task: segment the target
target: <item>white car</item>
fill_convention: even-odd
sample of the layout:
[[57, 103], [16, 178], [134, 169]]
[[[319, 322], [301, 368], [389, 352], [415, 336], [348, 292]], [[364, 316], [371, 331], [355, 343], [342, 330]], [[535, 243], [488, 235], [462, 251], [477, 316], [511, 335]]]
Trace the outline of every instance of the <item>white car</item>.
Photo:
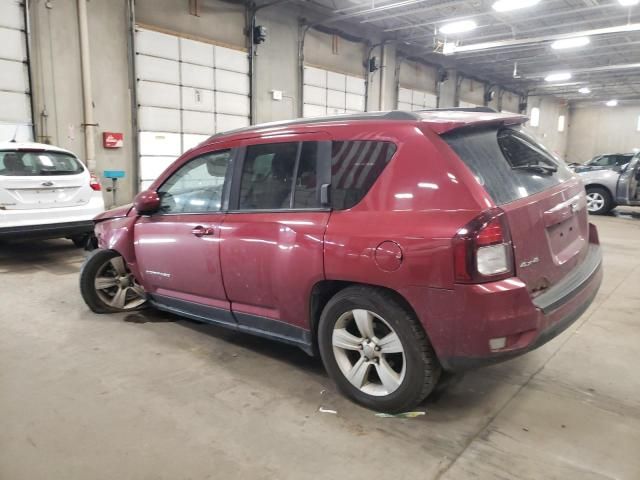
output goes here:
[[91, 174], [72, 152], [49, 145], [33, 143], [0, 142], [0, 239], [15, 238], [69, 238], [78, 246], [85, 244], [92, 235], [94, 225], [93, 218], [105, 209], [101, 188], [98, 178]]

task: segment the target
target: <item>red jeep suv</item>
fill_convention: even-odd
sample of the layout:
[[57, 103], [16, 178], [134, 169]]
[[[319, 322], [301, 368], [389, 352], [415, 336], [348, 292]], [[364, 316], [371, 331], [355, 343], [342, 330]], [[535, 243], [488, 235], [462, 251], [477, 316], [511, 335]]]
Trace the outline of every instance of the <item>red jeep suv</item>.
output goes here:
[[215, 135], [177, 160], [131, 205], [97, 216], [95, 230], [100, 245], [83, 264], [80, 281], [83, 299], [94, 312], [123, 312], [147, 305], [179, 315], [298, 346], [311, 355], [319, 354], [330, 376], [345, 395], [372, 409], [393, 412], [404, 411], [418, 404], [434, 389], [443, 372], [455, 372], [508, 359], [539, 347], [571, 325], [589, 306], [601, 285], [601, 253], [596, 228], [588, 222], [584, 186], [566, 166], [521, 129], [525, 116], [453, 109], [432, 111], [374, 113], [267, 124]]

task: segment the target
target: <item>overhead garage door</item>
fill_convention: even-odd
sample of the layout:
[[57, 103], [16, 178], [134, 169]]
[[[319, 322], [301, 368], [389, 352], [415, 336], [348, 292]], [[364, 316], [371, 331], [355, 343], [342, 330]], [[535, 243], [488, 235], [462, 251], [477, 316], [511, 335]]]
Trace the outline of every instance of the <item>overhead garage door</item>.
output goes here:
[[246, 52], [191, 39], [138, 27], [136, 31], [136, 61], [139, 151], [140, 155], [139, 174], [142, 189], [146, 188], [168, 165], [184, 152], [198, 144], [213, 134], [246, 126], [250, 124], [249, 75], [249, 63]]
[[27, 62], [28, 58], [24, 19], [24, 12], [22, 3], [16, 0], [1, 0], [0, 5], [0, 141], [14, 139], [21, 141], [32, 140], [32, 124], [31, 103]]
[[398, 94], [398, 102], [397, 106], [398, 110], [412, 111], [437, 108], [437, 96], [434, 94], [429, 92], [413, 89], [399, 87]]
[[349, 113], [365, 112], [365, 80], [362, 78], [311, 66], [304, 66], [303, 100], [303, 118]]

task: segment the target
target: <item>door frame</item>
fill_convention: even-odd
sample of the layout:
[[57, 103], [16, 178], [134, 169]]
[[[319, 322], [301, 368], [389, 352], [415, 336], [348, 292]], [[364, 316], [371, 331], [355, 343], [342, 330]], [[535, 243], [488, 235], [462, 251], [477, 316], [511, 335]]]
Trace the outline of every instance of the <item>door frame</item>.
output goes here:
[[638, 184], [636, 177], [640, 168], [640, 154], [636, 154], [629, 162], [624, 170], [619, 175], [616, 187], [616, 201], [618, 204], [635, 206], [640, 205], [640, 201], [631, 199], [630, 196], [631, 192], [629, 191], [630, 187], [630, 181], [635, 180]]

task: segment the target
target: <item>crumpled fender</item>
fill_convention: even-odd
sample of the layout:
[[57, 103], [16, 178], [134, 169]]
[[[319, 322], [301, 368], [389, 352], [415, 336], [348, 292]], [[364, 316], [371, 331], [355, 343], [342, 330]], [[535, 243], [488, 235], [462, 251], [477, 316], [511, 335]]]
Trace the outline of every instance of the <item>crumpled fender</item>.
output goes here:
[[97, 216], [94, 220], [96, 224], [94, 229], [98, 244], [98, 248], [113, 250], [117, 251], [125, 260], [134, 275], [137, 279], [141, 278], [138, 268], [135, 254], [134, 241], [134, 229], [138, 216], [135, 210], [131, 205], [115, 208]]
[[133, 203], [113, 208], [102, 213], [101, 213], [94, 218], [94, 222], [99, 222], [112, 219], [126, 217], [132, 212], [133, 208]]

